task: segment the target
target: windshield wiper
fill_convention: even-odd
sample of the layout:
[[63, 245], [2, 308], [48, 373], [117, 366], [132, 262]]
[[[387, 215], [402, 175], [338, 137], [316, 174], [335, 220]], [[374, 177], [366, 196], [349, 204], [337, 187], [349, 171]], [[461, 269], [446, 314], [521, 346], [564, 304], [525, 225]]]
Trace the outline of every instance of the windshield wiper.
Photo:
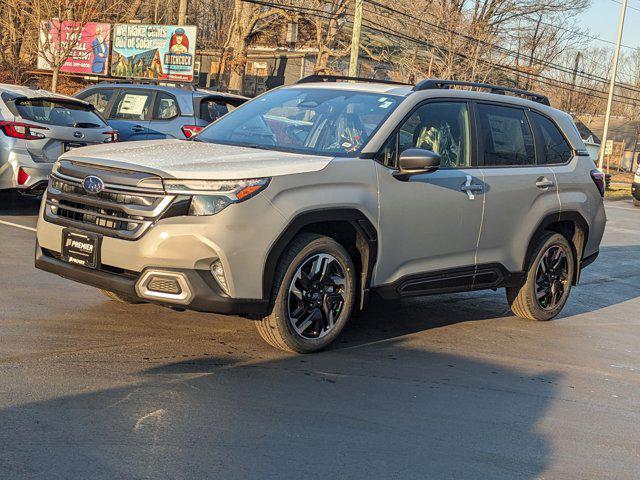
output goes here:
[[101, 126], [98, 124], [87, 122], [78, 122], [71, 125], [75, 128], [97, 128]]

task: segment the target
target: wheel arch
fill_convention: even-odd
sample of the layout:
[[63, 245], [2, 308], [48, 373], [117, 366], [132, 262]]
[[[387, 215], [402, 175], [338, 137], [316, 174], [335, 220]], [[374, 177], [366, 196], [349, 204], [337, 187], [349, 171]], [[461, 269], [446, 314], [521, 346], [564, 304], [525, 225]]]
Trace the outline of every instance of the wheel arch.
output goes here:
[[549, 214], [542, 219], [530, 237], [526, 255], [523, 264], [523, 271], [527, 271], [533, 252], [538, 240], [547, 232], [556, 232], [566, 237], [573, 249], [575, 261], [574, 270], [575, 274], [572, 283], [576, 286], [579, 281], [581, 272], [584, 249], [588, 239], [589, 233], [589, 226], [582, 214], [576, 211], [564, 211], [555, 213]]
[[331, 208], [303, 212], [292, 219], [271, 247], [267, 256], [263, 273], [263, 298], [272, 302], [273, 298], [272, 291], [275, 272], [280, 259], [290, 242], [299, 234], [303, 232], [317, 233], [329, 236], [346, 248], [359, 272], [357, 277], [358, 293], [358, 305], [362, 308], [370, 287], [371, 278], [374, 266], [377, 259], [377, 230], [363, 212], [354, 208]]

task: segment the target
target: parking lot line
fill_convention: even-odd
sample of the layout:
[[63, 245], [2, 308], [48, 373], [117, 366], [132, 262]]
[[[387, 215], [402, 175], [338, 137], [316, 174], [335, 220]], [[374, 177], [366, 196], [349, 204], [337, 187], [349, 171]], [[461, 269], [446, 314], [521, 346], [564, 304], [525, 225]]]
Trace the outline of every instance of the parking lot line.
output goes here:
[[0, 219], [0, 224], [4, 224], [5, 225], [14, 227], [30, 231], [35, 232], [36, 230], [36, 228], [32, 227], [30, 227], [14, 223], [1, 220]]
[[626, 210], [633, 211], [639, 210], [635, 207], [629, 206], [631, 207], [619, 206], [615, 205], [605, 204], [605, 208], [610, 208]]

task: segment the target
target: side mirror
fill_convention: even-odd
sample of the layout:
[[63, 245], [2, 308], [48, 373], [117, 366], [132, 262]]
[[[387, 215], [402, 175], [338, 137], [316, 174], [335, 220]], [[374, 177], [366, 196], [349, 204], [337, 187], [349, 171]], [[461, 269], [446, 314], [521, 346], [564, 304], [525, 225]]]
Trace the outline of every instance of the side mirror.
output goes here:
[[401, 180], [407, 180], [410, 176], [423, 173], [429, 173], [437, 170], [441, 162], [441, 158], [439, 154], [429, 150], [417, 148], [411, 148], [401, 152], [399, 159], [399, 171], [394, 174], [395, 177]]

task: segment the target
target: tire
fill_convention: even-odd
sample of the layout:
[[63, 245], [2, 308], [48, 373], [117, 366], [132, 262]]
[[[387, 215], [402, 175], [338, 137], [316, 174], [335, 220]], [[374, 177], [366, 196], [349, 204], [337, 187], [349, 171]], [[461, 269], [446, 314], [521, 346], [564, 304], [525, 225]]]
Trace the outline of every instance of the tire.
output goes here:
[[102, 289], [100, 290], [103, 294], [110, 299], [119, 303], [128, 304], [141, 304], [145, 302], [137, 298], [127, 296], [118, 294], [117, 293]]
[[332, 238], [316, 234], [305, 233], [296, 236], [282, 256], [276, 270], [272, 294], [273, 306], [271, 314], [256, 321], [257, 330], [262, 338], [273, 347], [287, 351], [301, 353], [311, 353], [324, 349], [338, 337], [350, 317], [355, 300], [356, 292], [355, 272], [352, 260], [346, 250]]
[[520, 287], [508, 287], [506, 291], [508, 303], [513, 313], [522, 318], [539, 321], [548, 321], [558, 315], [564, 307], [570, 294], [572, 279], [574, 278], [575, 262], [574, 248], [564, 236], [558, 233], [548, 232], [538, 241], [526, 272], [526, 282]]
[[640, 200], [635, 198], [634, 196], [633, 201], [634, 206], [639, 207], [640, 207]]

